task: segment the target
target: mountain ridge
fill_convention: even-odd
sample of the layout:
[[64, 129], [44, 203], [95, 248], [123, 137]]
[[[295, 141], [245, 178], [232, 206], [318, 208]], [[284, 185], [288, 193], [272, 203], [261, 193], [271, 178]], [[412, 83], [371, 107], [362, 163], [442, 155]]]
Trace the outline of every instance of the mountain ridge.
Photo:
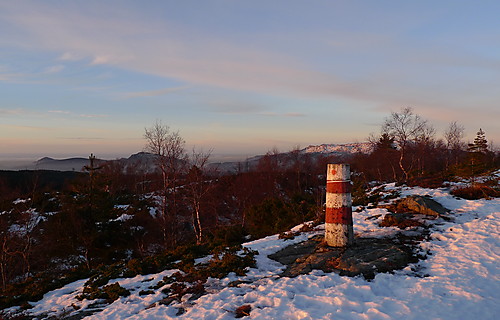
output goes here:
[[[89, 163], [89, 159], [82, 157], [73, 157], [61, 159], [57, 159], [47, 156], [45, 156], [29, 164], [18, 165], [17, 167], [13, 167], [6, 170], [43, 170], [66, 171], [75, 171], [82, 172]], [[297, 151], [301, 154], [309, 154], [314, 156], [321, 155], [325, 155], [346, 156], [357, 153], [370, 153], [372, 149], [372, 145], [368, 142], [363, 142], [359, 143], [331, 144], [310, 145]], [[142, 151], [140, 151], [129, 156], [112, 160], [100, 159], [96, 159], [97, 163], [116, 162], [123, 164], [125, 166], [135, 166], [142, 170], [150, 171], [154, 163], [155, 155]], [[260, 159], [267, 155], [255, 155], [240, 161], [214, 161], [210, 162], [210, 167], [216, 167], [222, 171], [236, 171], [243, 163], [248, 167], [252, 167], [257, 164]], [[295, 151], [278, 153], [281, 155], [286, 155]]]

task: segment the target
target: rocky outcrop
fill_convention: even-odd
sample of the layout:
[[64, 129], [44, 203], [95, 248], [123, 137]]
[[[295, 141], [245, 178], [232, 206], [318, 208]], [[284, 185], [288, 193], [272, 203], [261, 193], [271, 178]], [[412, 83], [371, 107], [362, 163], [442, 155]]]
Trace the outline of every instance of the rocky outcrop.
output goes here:
[[449, 210], [445, 208], [440, 204], [431, 198], [423, 196], [412, 196], [402, 199], [397, 202], [397, 208], [398, 212], [409, 212], [422, 214], [437, 217], [445, 214], [449, 212]]
[[314, 269], [322, 270], [326, 272], [335, 272], [347, 276], [355, 276], [362, 275], [367, 279], [373, 279], [376, 273], [383, 272], [388, 272], [406, 267], [409, 263], [418, 261], [418, 259], [413, 253], [411, 247], [398, 240], [373, 238], [357, 238], [352, 246], [345, 248], [335, 248], [326, 246], [323, 242], [323, 236], [317, 236], [307, 241], [287, 247], [268, 257], [288, 266], [281, 276], [293, 277], [311, 272]]

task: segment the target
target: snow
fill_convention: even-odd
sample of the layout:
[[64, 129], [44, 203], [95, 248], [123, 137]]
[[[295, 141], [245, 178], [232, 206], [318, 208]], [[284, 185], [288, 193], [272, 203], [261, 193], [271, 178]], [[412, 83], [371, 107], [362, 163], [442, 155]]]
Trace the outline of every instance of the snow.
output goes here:
[[123, 214], [117, 218], [115, 219], [110, 220], [110, 221], [115, 222], [122, 222], [132, 219], [133, 217], [132, 215], [126, 214], [125, 213]]
[[[241, 277], [231, 274], [225, 279], [208, 279], [206, 286], [209, 293], [191, 302], [185, 296], [182, 301], [168, 306], [156, 303], [164, 297], [160, 288], [153, 294], [140, 296], [139, 292], [157, 283], [166, 275], [170, 275], [178, 270], [166, 270], [158, 274], [111, 280], [132, 291], [130, 296], [122, 297], [111, 304], [94, 307], [102, 310], [84, 319], [234, 319], [234, 310], [245, 304], [251, 305], [252, 309], [249, 318], [256, 319], [467, 319], [497, 319], [500, 312], [499, 234], [500, 220], [500, 199], [483, 200], [466, 200], [453, 198], [447, 188], [435, 189], [399, 187], [387, 185], [385, 190], [401, 192], [402, 197], [415, 194], [428, 195], [450, 210], [450, 219], [435, 221], [429, 240], [421, 243], [420, 250], [430, 253], [427, 258], [393, 273], [379, 273], [370, 282], [361, 277], [352, 278], [316, 271], [293, 278], [281, 278], [277, 275], [285, 266], [266, 257], [293, 243], [301, 242], [314, 235], [323, 232], [321, 228], [311, 232], [305, 232], [291, 240], [280, 239], [275, 235], [243, 244], [248, 248], [258, 251], [256, 268], [250, 269], [246, 276]], [[45, 295], [41, 301], [33, 302], [34, 308], [28, 311], [40, 319], [65, 314], [90, 309], [96, 301], [79, 301], [75, 298], [82, 291], [85, 280], [80, 280]], [[393, 228], [379, 228], [378, 223], [388, 211], [380, 208], [368, 209], [360, 207], [360, 212], [353, 212], [356, 236], [391, 236], [401, 230]], [[226, 286], [229, 282], [236, 280], [249, 281], [236, 287]], [[183, 315], [176, 316], [180, 306], [187, 310]]]
[[311, 145], [300, 151], [303, 153], [324, 153], [329, 154], [327, 153], [351, 154], [359, 152], [367, 154], [373, 150], [373, 144], [369, 142], [364, 142], [360, 143], [336, 144], [329, 144], [315, 145], [317, 146]]
[[15, 200], [14, 199], [13, 204], [17, 205], [18, 204], [25, 203], [31, 200], [29, 198], [27, 199], [21, 199], [19, 198]]

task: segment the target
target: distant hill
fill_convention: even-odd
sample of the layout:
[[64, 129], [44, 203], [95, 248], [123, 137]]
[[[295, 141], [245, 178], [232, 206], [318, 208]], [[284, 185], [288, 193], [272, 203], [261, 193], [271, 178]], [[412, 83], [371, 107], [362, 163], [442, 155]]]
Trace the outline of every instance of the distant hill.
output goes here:
[[[331, 156], [343, 157], [358, 153], [362, 153], [366, 154], [372, 152], [372, 145], [366, 141], [361, 143], [333, 144], [311, 145], [298, 151], [302, 154], [308, 154], [314, 157], [324, 155]], [[30, 164], [11, 168], [14, 170], [43, 170], [66, 171], [82, 172], [84, 167], [90, 164], [88, 158], [83, 158], [79, 157], [64, 159], [56, 159], [48, 157], [44, 157]], [[101, 165], [105, 163], [118, 163], [123, 166], [125, 170], [134, 170], [146, 172], [154, 171], [156, 155], [144, 152], [139, 152], [128, 157], [114, 160], [108, 160], [96, 159], [96, 165]], [[247, 170], [255, 167], [264, 155], [257, 155], [242, 161], [216, 162], [210, 163], [210, 167], [215, 167], [222, 172], [228, 172], [240, 170]], [[278, 157], [285, 158], [293, 152], [280, 153]]]
[[302, 153], [319, 153], [323, 154], [346, 155], [360, 153], [367, 154], [371, 153], [373, 149], [373, 145], [369, 142], [364, 142], [360, 143], [335, 144], [324, 144], [315, 146], [311, 145], [301, 150]]
[[[372, 152], [373, 148], [372, 144], [368, 142], [364, 142], [360, 143], [334, 144], [311, 145], [303, 149], [299, 150], [299, 154], [306, 154], [310, 155], [314, 158], [322, 156], [328, 156], [347, 157], [356, 153], [368, 154]], [[211, 163], [210, 166], [216, 166], [220, 172], [228, 172], [242, 170], [248, 170], [253, 168], [258, 164], [259, 160], [266, 155], [258, 155], [248, 158], [243, 161], [225, 162]], [[288, 159], [294, 151], [290, 152], [281, 153], [277, 155], [282, 162], [286, 163]]]
[[[79, 172], [83, 171], [83, 167], [89, 165], [89, 161], [88, 158], [78, 158], [58, 159], [54, 159], [49, 157], [45, 157], [35, 161], [34, 165], [32, 169], [41, 170], [67, 171], [75, 171]], [[102, 163], [104, 160], [97, 160], [97, 163]]]

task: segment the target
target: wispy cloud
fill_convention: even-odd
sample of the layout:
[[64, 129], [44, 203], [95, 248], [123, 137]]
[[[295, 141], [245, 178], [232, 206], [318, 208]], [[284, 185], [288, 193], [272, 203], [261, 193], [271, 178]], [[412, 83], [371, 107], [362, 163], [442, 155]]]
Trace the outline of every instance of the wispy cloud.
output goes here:
[[50, 110], [47, 112], [55, 114], [63, 114], [67, 115], [72, 113], [71, 112], [63, 110]]
[[156, 96], [166, 95], [167, 94], [180, 91], [185, 90], [192, 87], [193, 86], [180, 86], [178, 87], [172, 87], [156, 90], [145, 91], [137, 92], [132, 92], [127, 94], [126, 97], [129, 98], [145, 97]]
[[58, 137], [58, 139], [65, 140], [103, 140], [106, 138], [98, 137]]
[[303, 113], [293, 112], [289, 112], [291, 113], [287, 113], [283, 114], [283, 116], [288, 117], [304, 117], [307, 115]]
[[0, 108], [0, 117], [4, 116], [5, 117], [12, 117], [10, 116], [19, 117], [33, 116], [37, 117], [43, 115], [40, 112], [28, 109], [22, 108]]
[[306, 117], [306, 114], [302, 113], [292, 112], [286, 113], [268, 112], [263, 112], [258, 114], [260, 115], [274, 117]]
[[83, 118], [105, 118], [109, 117], [109, 115], [101, 114], [79, 114], [76, 116]]
[[18, 131], [20, 130], [37, 131], [54, 131], [54, 128], [50, 127], [35, 126], [19, 125], [3, 125], [4, 127]]
[[[388, 36], [373, 36], [379, 31], [363, 30], [355, 34], [338, 31], [326, 46], [324, 56], [331, 54], [331, 60], [338, 59], [337, 63], [325, 68], [320, 63], [286, 51], [276, 51], [273, 46], [256, 48], [251, 43], [243, 41], [232, 41], [181, 25], [152, 19], [146, 21], [131, 10], [122, 15], [114, 14], [111, 7], [104, 4], [94, 11], [111, 13], [107, 15], [76, 11], [73, 6], [52, 7], [43, 2], [32, 2], [28, 5], [4, 4], [4, 17], [21, 32], [23, 45], [27, 43], [49, 51], [61, 52], [59, 59], [63, 61], [87, 60], [91, 66], [110, 65], [125, 69], [172, 79], [193, 85], [201, 85], [263, 94], [308, 97], [328, 97], [367, 101], [371, 103], [395, 106], [413, 105], [448, 110], [457, 107], [469, 107], [472, 100], [491, 110], [498, 108], [499, 93], [492, 90], [491, 85], [498, 81], [484, 82], [462, 77], [460, 81], [452, 81], [449, 75], [453, 73], [458, 80], [456, 69], [435, 71], [436, 65], [443, 66], [442, 61], [453, 61], [451, 67], [492, 66], [498, 71], [498, 59], [480, 63], [481, 55], [454, 57], [456, 52], [450, 52], [441, 47], [435, 48], [419, 47], [393, 38], [400, 36], [397, 32], [390, 32]], [[172, 93], [171, 88], [166, 89], [129, 93], [128, 98], [143, 97]], [[221, 105], [218, 111], [229, 113], [262, 112], [267, 109], [246, 110], [246, 106], [229, 107]], [[0, 72], [0, 79], [14, 79], [16, 75]], [[349, 70], [354, 70], [362, 76], [351, 76]], [[328, 39], [328, 33], [314, 35]], [[414, 17], [414, 22], [421, 23], [419, 17]], [[494, 75], [487, 79], [495, 80], [499, 78]], [[404, 17], [399, 17], [399, 22], [404, 21]], [[298, 116], [291, 113], [285, 116]], [[304, 35], [298, 42], [304, 41]]]
[[64, 61], [77, 61], [81, 60], [85, 58], [86, 57], [82, 55], [74, 52], [64, 52], [59, 58], [59, 60]]
[[48, 110], [50, 111], [46, 111], [50, 114], [54, 114], [63, 116], [85, 118], [105, 118], [109, 117], [109, 115], [103, 114], [81, 114], [75, 113], [65, 110]]
[[58, 73], [64, 70], [65, 68], [65, 66], [63, 65], [54, 65], [52, 66], [46, 67], [43, 72], [43, 73], [47, 74], [51, 74]]
[[25, 112], [21, 109], [0, 109], [0, 116], [20, 115], [24, 113]]

